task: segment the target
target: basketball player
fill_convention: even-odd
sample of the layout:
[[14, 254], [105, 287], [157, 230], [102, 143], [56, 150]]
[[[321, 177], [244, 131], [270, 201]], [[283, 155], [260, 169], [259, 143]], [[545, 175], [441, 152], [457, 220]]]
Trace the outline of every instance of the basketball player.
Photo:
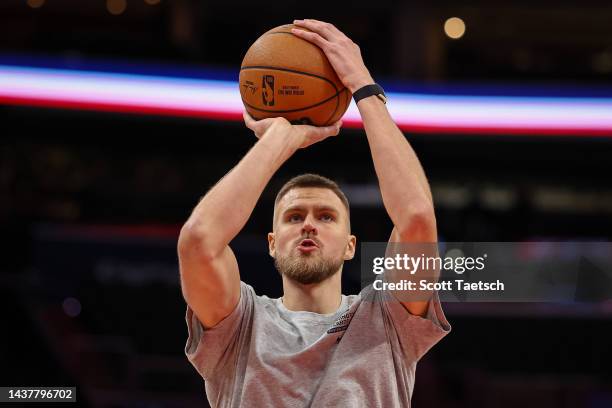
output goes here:
[[[279, 191], [275, 201], [272, 230], [268, 235], [269, 253], [282, 277], [283, 297], [276, 299], [256, 295], [252, 287], [240, 281], [239, 266], [229, 244], [247, 222], [263, 190], [278, 168], [298, 150], [338, 134], [342, 123], [324, 127], [293, 125], [281, 117], [256, 121], [245, 114], [245, 122], [259, 140], [240, 162], [213, 187], [198, 204], [181, 231], [178, 245], [182, 290], [188, 305], [186, 317], [189, 333], [185, 351], [189, 360], [204, 379], [209, 402], [214, 407], [409, 407], [413, 388], [417, 361], [450, 330], [436, 294], [425, 300], [400, 302], [394, 295], [368, 286], [357, 295], [346, 296], [341, 293], [342, 263], [354, 257], [357, 237], [351, 235], [348, 201], [335, 182], [320, 176], [308, 174], [293, 178]], [[317, 45], [324, 51], [343, 83], [355, 96], [365, 128], [386, 209], [394, 225], [390, 238], [391, 242], [437, 242], [436, 224], [429, 186], [415, 152], [392, 120], [386, 108], [382, 89], [376, 86], [364, 64], [358, 46], [331, 24], [313, 20], [295, 21], [294, 34]]]

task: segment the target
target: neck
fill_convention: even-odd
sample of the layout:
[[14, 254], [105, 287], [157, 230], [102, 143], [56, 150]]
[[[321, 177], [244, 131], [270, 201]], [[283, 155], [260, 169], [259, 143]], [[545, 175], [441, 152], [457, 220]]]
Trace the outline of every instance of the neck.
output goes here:
[[302, 284], [292, 280], [283, 276], [283, 288], [284, 294], [282, 298], [283, 305], [290, 311], [307, 311], [322, 314], [328, 314], [336, 312], [340, 306], [341, 302], [341, 270], [322, 282], [314, 284]]

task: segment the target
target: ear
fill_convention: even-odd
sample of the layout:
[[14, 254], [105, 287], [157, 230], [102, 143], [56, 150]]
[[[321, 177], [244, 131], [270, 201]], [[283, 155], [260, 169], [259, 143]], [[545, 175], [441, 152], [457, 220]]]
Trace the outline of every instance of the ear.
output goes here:
[[269, 254], [273, 259], [275, 256], [275, 237], [273, 232], [271, 232], [267, 234], [269, 250]]
[[345, 249], [344, 260], [350, 260], [354, 258], [356, 247], [356, 240], [357, 242], [356, 236], [352, 235], [349, 235], [349, 239]]

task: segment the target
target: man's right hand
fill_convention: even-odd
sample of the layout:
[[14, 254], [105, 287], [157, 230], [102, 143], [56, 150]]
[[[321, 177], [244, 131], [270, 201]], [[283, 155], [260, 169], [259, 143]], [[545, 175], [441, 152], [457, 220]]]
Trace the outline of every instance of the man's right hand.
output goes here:
[[307, 125], [292, 125], [287, 119], [280, 117], [257, 120], [253, 119], [245, 110], [243, 116], [246, 126], [253, 131], [256, 137], [260, 139], [266, 136], [277, 133], [288, 136], [295, 140], [296, 148], [305, 148], [313, 144], [321, 141], [331, 136], [338, 136], [343, 121], [338, 121], [332, 125], [320, 127]]

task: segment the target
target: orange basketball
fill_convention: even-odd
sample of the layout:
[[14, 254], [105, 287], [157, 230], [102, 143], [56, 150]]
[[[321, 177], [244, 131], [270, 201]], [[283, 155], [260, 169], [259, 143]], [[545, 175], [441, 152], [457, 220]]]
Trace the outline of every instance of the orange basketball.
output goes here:
[[341, 118], [346, 111], [352, 96], [349, 90], [342, 84], [322, 50], [315, 45], [296, 36], [291, 33], [292, 24], [277, 27], [265, 33], [254, 42], [247, 52], [242, 63], [239, 78], [240, 93], [247, 112], [256, 119], [283, 116], [291, 122], [321, 126], [332, 124]]

